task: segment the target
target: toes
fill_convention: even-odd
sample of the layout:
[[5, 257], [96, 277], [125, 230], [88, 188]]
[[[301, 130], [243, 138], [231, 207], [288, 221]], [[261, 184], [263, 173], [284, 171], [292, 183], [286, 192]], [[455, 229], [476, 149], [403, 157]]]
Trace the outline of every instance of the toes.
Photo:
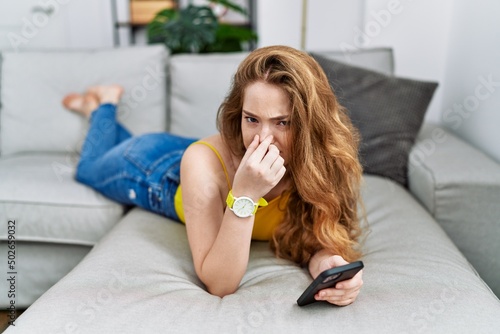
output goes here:
[[83, 96], [79, 94], [75, 93], [71, 93], [71, 94], [66, 95], [62, 101], [63, 106], [67, 109], [70, 110], [76, 111], [82, 107], [83, 101]]
[[71, 111], [76, 112], [88, 117], [99, 105], [99, 101], [96, 95], [92, 93], [87, 93], [84, 95], [73, 93], [65, 96], [62, 102], [63, 106], [67, 109]]

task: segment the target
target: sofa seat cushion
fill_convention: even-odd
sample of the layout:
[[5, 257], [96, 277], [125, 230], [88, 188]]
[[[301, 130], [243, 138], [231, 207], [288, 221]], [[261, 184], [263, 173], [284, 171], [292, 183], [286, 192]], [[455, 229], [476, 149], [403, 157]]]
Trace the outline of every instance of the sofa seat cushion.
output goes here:
[[101, 240], [78, 266], [33, 304], [6, 333], [60, 332], [143, 333], [309, 333], [313, 332], [360, 333], [496, 333], [500, 327], [500, 303], [432, 218], [402, 187], [391, 181], [373, 176], [366, 176], [366, 184], [363, 192], [370, 230], [364, 244], [364, 286], [358, 300], [348, 307], [336, 307], [322, 302], [301, 308], [295, 302], [311, 280], [306, 271], [287, 261], [274, 258], [266, 241], [252, 243], [248, 269], [237, 292], [222, 299], [207, 293], [195, 273], [184, 226], [135, 208]]
[[[31, 155], [19, 155], [0, 158], [0, 220], [6, 223], [7, 219], [16, 219], [16, 241], [24, 241], [58, 243], [92, 246], [115, 225], [123, 214], [123, 207], [103, 197], [90, 188], [74, 181], [75, 163], [70, 154], [33, 154]], [[6, 240], [7, 234], [6, 228], [0, 231], [0, 240]]]
[[[77, 245], [71, 244], [51, 243], [29, 242], [24, 241], [16, 243], [16, 259], [15, 268], [16, 278], [15, 305], [17, 309], [26, 309], [45, 292], [69, 272], [87, 255], [91, 248], [90, 246]], [[9, 244], [5, 241], [0, 240], [0, 257], [7, 260], [9, 255]], [[0, 298], [0, 309], [4, 310], [10, 307], [11, 298]], [[0, 291], [7, 291], [11, 290], [10, 282], [5, 279], [0, 281]], [[7, 262], [5, 266], [7, 269]]]

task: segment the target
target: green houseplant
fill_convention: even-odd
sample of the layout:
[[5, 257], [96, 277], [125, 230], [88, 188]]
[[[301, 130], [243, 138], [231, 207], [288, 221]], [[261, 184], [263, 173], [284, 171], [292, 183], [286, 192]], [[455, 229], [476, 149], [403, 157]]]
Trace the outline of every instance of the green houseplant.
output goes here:
[[[166, 9], [158, 12], [153, 20], [148, 24], [147, 29], [148, 41], [150, 44], [155, 43], [163, 43], [170, 49], [173, 54], [178, 53], [234, 52], [243, 50], [245, 43], [256, 41], [257, 37], [256, 33], [246, 26], [238, 26], [220, 22], [210, 6], [200, 6], [190, 3], [187, 7], [183, 8]], [[248, 16], [247, 11], [229, 0], [208, 0], [209, 3], [214, 4], [221, 5], [229, 9]]]

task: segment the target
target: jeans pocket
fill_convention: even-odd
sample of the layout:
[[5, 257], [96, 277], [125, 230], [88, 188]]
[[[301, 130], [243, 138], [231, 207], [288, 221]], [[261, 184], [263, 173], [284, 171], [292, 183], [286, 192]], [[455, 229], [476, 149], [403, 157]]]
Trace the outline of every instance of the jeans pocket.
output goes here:
[[167, 167], [165, 171], [165, 175], [164, 177], [166, 178], [177, 185], [180, 184], [180, 168], [183, 151], [184, 150], [180, 150], [178, 151], [172, 152], [172, 154], [169, 158], [168, 166]]

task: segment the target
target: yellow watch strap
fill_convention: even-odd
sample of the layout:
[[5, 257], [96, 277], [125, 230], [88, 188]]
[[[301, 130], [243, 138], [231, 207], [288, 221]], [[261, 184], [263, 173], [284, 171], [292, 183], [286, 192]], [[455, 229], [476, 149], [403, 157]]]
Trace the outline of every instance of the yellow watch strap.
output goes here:
[[268, 205], [268, 203], [264, 198], [260, 198], [257, 204], [258, 204], [259, 207], [263, 207]]

